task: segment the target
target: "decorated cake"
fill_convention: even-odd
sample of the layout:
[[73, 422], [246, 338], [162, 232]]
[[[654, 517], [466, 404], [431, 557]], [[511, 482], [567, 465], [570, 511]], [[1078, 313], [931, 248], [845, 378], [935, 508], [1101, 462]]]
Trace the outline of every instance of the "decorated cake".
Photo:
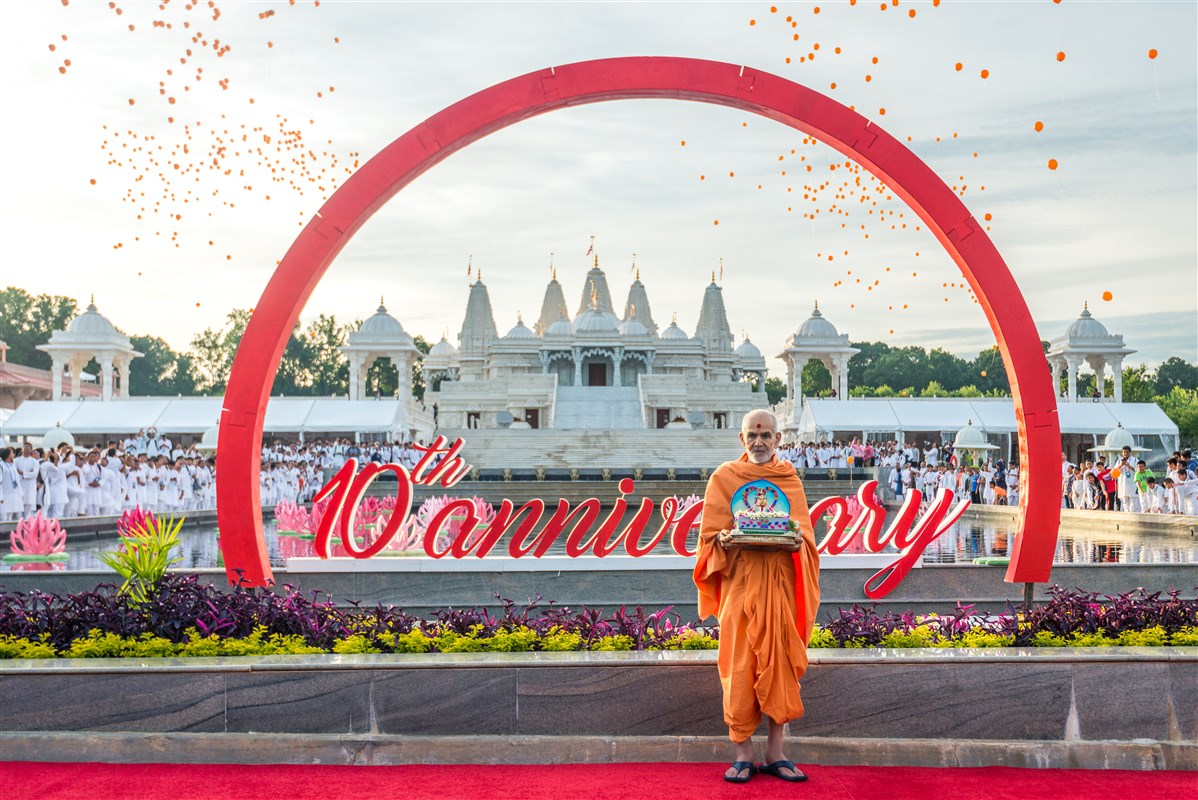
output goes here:
[[747, 511], [735, 514], [734, 519], [735, 530], [743, 532], [768, 533], [790, 533], [790, 517], [787, 511], [765, 510], [763, 511]]
[[743, 544], [786, 544], [793, 541], [790, 518], [790, 505], [788, 499], [775, 484], [763, 479], [745, 484], [735, 493], [731, 506], [734, 527], [731, 532], [733, 538]]

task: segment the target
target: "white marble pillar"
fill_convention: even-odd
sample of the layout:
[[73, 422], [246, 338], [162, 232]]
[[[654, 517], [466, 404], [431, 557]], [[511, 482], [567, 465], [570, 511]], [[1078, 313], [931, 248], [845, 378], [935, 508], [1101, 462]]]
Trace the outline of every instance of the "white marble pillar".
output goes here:
[[1066, 357], [1068, 368], [1068, 390], [1067, 397], [1070, 402], [1077, 402], [1077, 390], [1078, 372], [1081, 360], [1078, 356], [1071, 355]]
[[102, 355], [99, 360], [101, 376], [101, 396], [103, 401], [110, 401], [113, 397], [113, 380], [114, 374], [113, 361], [111, 355]]
[[71, 374], [71, 398], [76, 399], [81, 398], [81, 386], [82, 370], [87, 361], [81, 356], [74, 356], [69, 363], [69, 367]]
[[131, 365], [131, 360], [127, 357], [122, 357], [115, 361], [116, 370], [118, 381], [118, 387], [115, 396], [122, 399], [127, 399], [129, 396], [129, 376]]
[[1122, 402], [1122, 382], [1123, 378], [1122, 373], [1122, 356], [1111, 360], [1110, 364], [1112, 372], [1113, 388], [1113, 394], [1112, 401], [1118, 403]]
[[612, 386], [619, 387], [622, 385], [621, 380], [621, 364], [623, 357], [623, 348], [615, 348], [613, 352], [613, 377]]
[[409, 354], [405, 351], [397, 351], [388, 354], [397, 371], [397, 391], [399, 399], [406, 401], [413, 397], [412, 384], [412, 367], [409, 361]]
[[1049, 359], [1049, 363], [1052, 377], [1052, 382], [1054, 397], [1059, 399], [1061, 394], [1060, 383], [1061, 372], [1065, 369], [1064, 363], [1060, 358], [1054, 357]]
[[55, 355], [52, 359], [52, 399], [56, 401], [62, 399], [63, 389], [63, 371], [66, 363], [60, 358]]
[[572, 351], [575, 371], [574, 372], [574, 386], [582, 386], [582, 363], [581, 352], [579, 348], [575, 347]]

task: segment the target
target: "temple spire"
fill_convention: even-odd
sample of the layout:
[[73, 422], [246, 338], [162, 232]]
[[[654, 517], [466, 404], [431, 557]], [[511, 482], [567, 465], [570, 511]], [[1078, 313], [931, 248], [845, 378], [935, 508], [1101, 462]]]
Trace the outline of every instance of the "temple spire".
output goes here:
[[654, 336], [658, 336], [658, 328], [652, 317], [651, 310], [646, 288], [640, 280], [639, 267], [635, 267], [636, 271], [636, 277], [630, 288], [625, 307], [623, 321], [635, 320], [645, 327]]

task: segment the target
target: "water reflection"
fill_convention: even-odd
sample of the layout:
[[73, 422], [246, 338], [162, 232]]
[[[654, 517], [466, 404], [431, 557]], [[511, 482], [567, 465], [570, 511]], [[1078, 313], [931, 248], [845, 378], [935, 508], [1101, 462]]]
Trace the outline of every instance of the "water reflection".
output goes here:
[[[1053, 563], [1087, 564], [1108, 563], [1198, 563], [1198, 543], [1187, 537], [1165, 534], [1100, 531], [1080, 533], [1070, 531], [1059, 534]], [[942, 564], [971, 563], [975, 558], [1009, 556], [1014, 537], [1007, 528], [968, 518], [954, 526], [925, 550], [925, 563]], [[179, 568], [222, 568], [215, 526], [187, 528], [180, 533], [181, 544], [173, 553], [181, 558]], [[64, 569], [73, 571], [108, 570], [99, 558], [98, 553], [117, 549], [118, 539], [81, 540], [76, 547], [68, 535], [67, 550], [70, 557]], [[286, 555], [310, 554], [310, 542], [277, 536], [273, 519], [263, 523], [271, 566], [284, 568]], [[31, 565], [0, 564], [0, 571], [37, 569]], [[564, 537], [550, 548], [550, 555], [564, 555]], [[669, 552], [669, 542], [664, 542], [655, 550]], [[817, 525], [817, 540], [823, 536], [823, 523]], [[861, 547], [850, 547], [844, 552], [863, 552]], [[694, 535], [688, 538], [690, 548], [695, 546]], [[495, 552], [503, 554], [502, 544]], [[54, 564], [55, 571], [64, 567]]]

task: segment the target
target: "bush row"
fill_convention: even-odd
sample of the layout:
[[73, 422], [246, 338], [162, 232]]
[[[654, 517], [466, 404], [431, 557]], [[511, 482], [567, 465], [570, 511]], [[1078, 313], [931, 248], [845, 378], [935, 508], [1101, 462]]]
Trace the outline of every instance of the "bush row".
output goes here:
[[[336, 642], [330, 650], [308, 644], [300, 635], [269, 634], [262, 626], [243, 638], [204, 636], [192, 628], [183, 642], [176, 642], [148, 633], [128, 637], [96, 630], [74, 641], [63, 651], [56, 650], [45, 634], [36, 640], [0, 635], [0, 659], [219, 657], [316, 654], [501, 652], [630, 651], [635, 647], [631, 635], [604, 636], [586, 643], [579, 634], [554, 629], [543, 635], [528, 628], [498, 631], [483, 637], [477, 629], [463, 634], [452, 631], [427, 631], [420, 629], [374, 637], [356, 633]], [[1031, 638], [1031, 647], [1155, 646], [1198, 646], [1198, 627], [1188, 626], [1170, 635], [1160, 625], [1141, 631], [1124, 631], [1114, 637], [1107, 632], [1058, 636], [1042, 631]], [[906, 633], [896, 631], [886, 635], [876, 646], [886, 648], [989, 648], [1014, 646], [1014, 638], [978, 627], [953, 638], [937, 638], [926, 624]], [[718, 639], [709, 634], [687, 629], [659, 645], [662, 650], [709, 650], [718, 648]], [[816, 626], [809, 648], [863, 648], [872, 646], [855, 639], [840, 643], [827, 629]]]
[[[497, 596], [500, 608], [444, 609], [425, 619], [390, 606], [335, 605], [328, 597], [286, 586], [280, 592], [239, 587], [228, 590], [199, 582], [194, 575], [168, 574], [138, 603], [109, 583], [79, 594], [13, 593], [0, 591], [0, 658], [93, 657], [171, 657], [333, 653], [475, 652], [712, 649], [718, 646], [719, 627], [685, 622], [669, 608], [653, 613], [622, 607], [610, 615], [596, 608], [560, 606], [538, 597], [523, 606]], [[1147, 594], [1142, 589], [1112, 597], [1052, 587], [1047, 601], [1027, 609], [1009, 608], [1005, 614], [984, 615], [965, 605], [949, 616], [880, 612], [873, 605], [839, 609], [816, 628], [810, 647], [829, 647], [1198, 646], [1198, 600], [1183, 600], [1177, 591]]]

